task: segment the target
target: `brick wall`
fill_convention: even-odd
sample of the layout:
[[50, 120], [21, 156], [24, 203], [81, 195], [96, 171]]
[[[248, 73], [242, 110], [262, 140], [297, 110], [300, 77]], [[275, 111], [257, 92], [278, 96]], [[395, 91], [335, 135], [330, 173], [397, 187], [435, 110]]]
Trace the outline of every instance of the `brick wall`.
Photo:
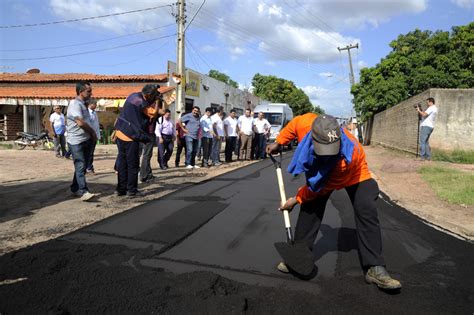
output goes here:
[[372, 143], [380, 144], [405, 151], [416, 153], [417, 145], [417, 134], [418, 118], [417, 113], [413, 106], [421, 102], [426, 110], [425, 100], [429, 97], [434, 97], [438, 108], [438, 113], [435, 127], [430, 140], [431, 147], [446, 150], [460, 149], [467, 150], [474, 150], [474, 141], [473, 128], [474, 122], [473, 109], [474, 89], [429, 89], [422, 93], [408, 99], [395, 106], [375, 115], [374, 119], [371, 139]]
[[23, 131], [23, 117], [22, 113], [10, 113], [2, 115], [5, 121], [4, 120], [4, 125], [3, 130], [5, 136], [5, 140], [12, 140], [16, 139], [17, 133]]

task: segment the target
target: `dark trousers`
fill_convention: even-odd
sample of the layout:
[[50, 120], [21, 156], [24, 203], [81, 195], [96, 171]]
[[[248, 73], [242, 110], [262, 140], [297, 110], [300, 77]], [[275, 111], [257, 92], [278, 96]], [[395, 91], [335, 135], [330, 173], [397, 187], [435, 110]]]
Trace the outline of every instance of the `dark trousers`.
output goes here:
[[142, 181], [146, 181], [148, 179], [152, 178], [153, 174], [152, 175], [151, 160], [153, 153], [153, 148], [155, 144], [156, 138], [156, 137], [153, 133], [153, 135], [150, 134], [151, 141], [147, 143], [140, 143], [139, 146], [139, 157], [141, 154], [142, 158], [140, 166], [140, 178]]
[[[382, 249], [381, 234], [376, 205], [376, 201], [378, 197], [379, 191], [378, 186], [374, 179], [370, 179], [357, 184], [345, 188], [347, 192], [354, 208], [357, 233], [357, 238], [359, 254], [361, 261], [363, 267], [367, 267], [380, 265], [384, 266], [385, 264], [382, 254]], [[302, 204], [295, 229], [295, 242], [305, 243], [312, 251], [314, 242], [321, 225], [327, 201], [331, 193]]]
[[213, 143], [214, 139], [212, 138], [202, 137], [201, 140], [203, 152], [203, 161], [202, 165], [204, 166], [208, 166], [210, 155], [211, 157], [212, 146], [213, 148]]
[[168, 166], [168, 162], [172, 154], [173, 150], [174, 143], [173, 142], [173, 137], [170, 135], [166, 135], [162, 134], [163, 143], [160, 144], [158, 140], [158, 162], [160, 166], [161, 169], [169, 167]]
[[178, 166], [179, 166], [181, 154], [182, 154], [183, 148], [185, 151], [185, 157], [186, 155], [186, 145], [185, 138], [179, 138], [178, 136], [177, 141], [177, 148], [175, 160], [175, 165]]
[[225, 154], [225, 161], [227, 162], [231, 162], [232, 160], [232, 154], [235, 149], [237, 140], [237, 137], [226, 137]]
[[54, 138], [54, 147], [56, 154], [56, 156], [58, 156], [62, 155], [63, 157], [65, 156], [67, 151], [66, 148], [66, 138], [64, 134], [57, 134]]
[[139, 142], [135, 141], [125, 141], [118, 139], [116, 141], [118, 149], [117, 163], [118, 173], [118, 182], [116, 190], [120, 193], [124, 193], [128, 192], [133, 193], [137, 191], [138, 180], [139, 162], [140, 158], [139, 149]]
[[265, 134], [261, 133], [262, 134], [257, 133], [255, 136], [256, 147], [255, 152], [255, 159], [257, 159], [261, 158], [261, 159], [265, 158], [265, 152], [266, 138]]
[[72, 154], [75, 172], [74, 172], [72, 184], [71, 184], [70, 188], [73, 193], [78, 193], [82, 195], [88, 191], [85, 175], [87, 166], [89, 162], [91, 146], [92, 140], [90, 139], [79, 144], [73, 145], [68, 143], [68, 146]]
[[93, 160], [94, 162], [94, 154], [97, 142], [93, 141], [91, 141], [90, 157], [88, 163], [87, 167], [86, 168], [87, 171], [94, 171]]

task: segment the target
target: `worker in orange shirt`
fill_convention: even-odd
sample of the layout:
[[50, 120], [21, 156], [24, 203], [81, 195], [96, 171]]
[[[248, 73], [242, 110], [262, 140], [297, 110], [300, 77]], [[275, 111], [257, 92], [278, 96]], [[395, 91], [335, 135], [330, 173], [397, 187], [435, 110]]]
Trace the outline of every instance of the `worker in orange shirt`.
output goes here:
[[160, 94], [159, 90], [160, 86], [156, 84], [146, 84], [140, 92], [133, 93], [128, 96], [117, 120], [115, 124], [118, 152], [117, 160], [116, 164], [118, 169], [118, 182], [115, 194], [119, 196], [125, 195], [132, 197], [139, 195], [143, 195], [137, 188], [140, 156], [139, 147], [139, 143], [148, 143], [153, 140], [148, 132], [150, 125], [159, 115], [164, 113], [165, 108], [159, 108], [157, 103], [160, 102]]
[[[370, 175], [362, 146], [346, 128], [342, 128], [333, 116], [309, 113], [294, 118], [280, 133], [275, 142], [267, 146], [266, 150], [268, 154], [277, 152], [282, 145], [287, 145], [297, 137], [299, 145], [287, 170], [292, 174], [297, 175], [304, 172], [306, 176], [306, 185], [298, 189], [297, 195], [288, 199], [281, 209], [291, 211], [297, 204], [301, 205], [299, 215], [295, 229], [294, 242], [306, 244], [311, 251], [322, 221], [327, 201], [334, 190], [345, 188], [351, 200], [355, 213], [359, 254], [367, 282], [376, 284], [379, 288], [387, 290], [401, 289], [401, 283], [391, 277], [385, 268], [385, 264], [382, 254], [382, 247], [381, 234], [377, 211], [376, 202], [379, 192], [378, 184]], [[288, 268], [284, 263], [280, 263], [277, 268], [283, 272], [289, 272]]]

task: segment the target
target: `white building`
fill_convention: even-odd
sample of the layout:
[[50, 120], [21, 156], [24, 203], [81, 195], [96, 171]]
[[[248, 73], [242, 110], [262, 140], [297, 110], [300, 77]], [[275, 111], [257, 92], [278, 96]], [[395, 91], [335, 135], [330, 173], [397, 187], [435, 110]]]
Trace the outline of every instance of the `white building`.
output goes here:
[[[232, 109], [236, 109], [238, 115], [241, 115], [248, 106], [250, 100], [250, 108], [253, 109], [263, 101], [260, 98], [247, 91], [240, 90], [220, 81], [186, 67], [186, 93], [185, 112], [190, 112], [194, 105], [199, 106], [203, 114], [206, 107], [211, 107], [216, 108], [223, 105], [226, 114]], [[173, 73], [176, 73], [176, 65], [173, 61], [168, 61], [168, 68], [169, 86], [175, 86], [176, 84], [172, 78]], [[174, 103], [170, 109], [172, 113], [176, 112]]]

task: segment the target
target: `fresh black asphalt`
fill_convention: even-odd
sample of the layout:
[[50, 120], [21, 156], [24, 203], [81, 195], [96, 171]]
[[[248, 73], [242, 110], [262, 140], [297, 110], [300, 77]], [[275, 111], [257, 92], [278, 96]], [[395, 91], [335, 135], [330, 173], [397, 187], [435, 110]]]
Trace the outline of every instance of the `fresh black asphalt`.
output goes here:
[[[282, 214], [278, 211], [279, 195], [275, 171], [272, 162], [265, 160], [181, 190], [90, 226], [62, 238], [65, 244], [93, 244], [122, 245], [131, 250], [146, 249], [149, 253], [133, 259], [133, 267], [167, 271], [185, 275], [199, 271], [212, 273], [253, 287], [306, 292], [300, 296], [320, 303], [317, 309], [289, 308], [295, 312], [320, 313], [334, 312], [381, 313], [431, 313], [472, 314], [474, 310], [474, 245], [433, 228], [391, 201], [382, 192], [378, 201], [379, 217], [382, 228], [384, 255], [389, 272], [403, 283], [402, 291], [389, 295], [373, 286], [365, 284], [358, 257], [352, 206], [344, 190], [334, 192], [328, 203], [324, 220], [314, 248], [317, 273], [312, 279], [302, 280], [275, 270], [280, 258], [272, 244], [286, 240]], [[291, 197], [304, 182], [304, 177], [292, 178], [284, 171], [286, 195]], [[259, 310], [286, 312], [283, 306], [260, 306]], [[298, 207], [291, 214], [292, 224], [296, 223]], [[282, 299], [274, 305], [287, 305], [296, 299], [286, 301]], [[285, 169], [292, 155], [286, 154], [283, 163]], [[250, 310], [245, 297], [245, 305], [240, 311]], [[215, 309], [224, 312], [231, 311], [224, 307]]]

